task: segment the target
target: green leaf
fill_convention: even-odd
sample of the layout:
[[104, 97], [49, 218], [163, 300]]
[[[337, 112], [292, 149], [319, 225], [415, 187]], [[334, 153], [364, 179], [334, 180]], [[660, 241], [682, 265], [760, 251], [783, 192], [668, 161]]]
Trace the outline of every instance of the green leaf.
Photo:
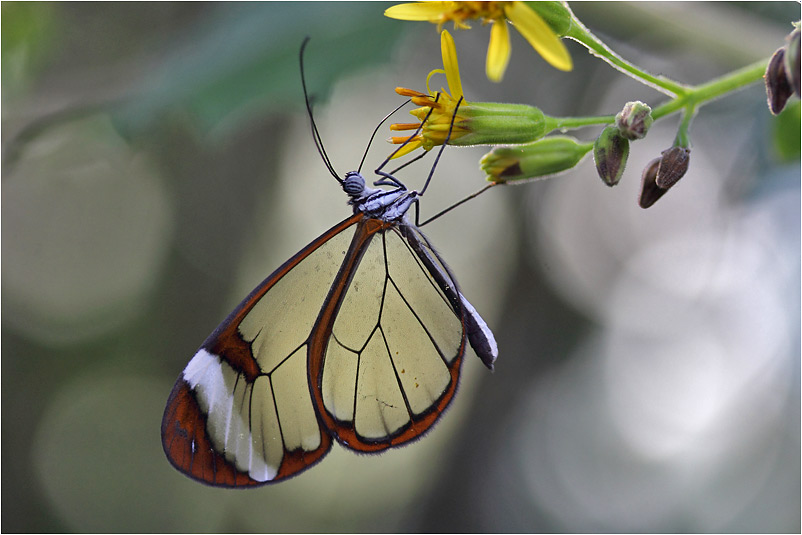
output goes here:
[[304, 37], [310, 36], [311, 40], [306, 50], [305, 65], [310, 92], [317, 97], [325, 96], [339, 76], [365, 66], [389, 60], [391, 51], [404, 25], [383, 17], [384, 5], [372, 3], [279, 2], [257, 3], [221, 3], [174, 47], [136, 95], [125, 104], [116, 116], [117, 124], [127, 129], [141, 130], [173, 108], [190, 110], [202, 130], [209, 130], [223, 123], [235, 124], [256, 113], [303, 106], [299, 64], [299, 50]]

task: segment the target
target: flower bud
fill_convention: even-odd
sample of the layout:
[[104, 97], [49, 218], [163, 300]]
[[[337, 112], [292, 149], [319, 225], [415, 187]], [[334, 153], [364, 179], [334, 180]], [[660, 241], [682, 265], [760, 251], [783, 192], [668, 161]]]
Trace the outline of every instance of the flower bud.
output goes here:
[[529, 7], [541, 17], [558, 36], [562, 37], [568, 32], [571, 26], [573, 15], [565, 2], [555, 1], [535, 1], [526, 3]]
[[626, 104], [622, 111], [617, 114], [615, 123], [620, 132], [620, 135], [630, 140], [642, 139], [647, 133], [653, 122], [650, 106], [640, 101], [634, 101]]
[[647, 165], [642, 174], [642, 181], [641, 190], [639, 198], [639, 205], [645, 209], [650, 207], [661, 197], [668, 191], [657, 186], [656, 181], [657, 172], [660, 164], [661, 158], [655, 158]]
[[619, 181], [624, 171], [629, 151], [629, 140], [621, 136], [617, 127], [613, 126], [607, 126], [594, 143], [594, 158], [598, 174], [607, 185], [611, 187], [616, 185]]
[[786, 74], [784, 56], [785, 58], [785, 48], [778, 48], [770, 60], [764, 77], [766, 86], [768, 105], [772, 114], [777, 115], [784, 109], [787, 101], [793, 93], [793, 90]]
[[497, 183], [547, 177], [575, 167], [587, 154], [593, 147], [593, 143], [582, 143], [574, 138], [567, 136], [551, 136], [527, 145], [511, 147], [496, 147], [480, 159], [480, 167], [487, 175], [488, 180]]
[[[462, 120], [459, 125], [466, 132], [459, 138], [449, 143], [456, 146], [511, 144], [529, 143], [537, 140], [547, 133], [546, 117], [540, 109], [529, 105], [496, 103], [470, 102], [458, 110]], [[449, 125], [443, 124], [446, 129]]]
[[687, 171], [689, 164], [690, 148], [675, 146], [662, 152], [662, 156], [649, 162], [643, 172], [639, 204], [643, 209], [651, 206], [682, 178]]
[[689, 165], [690, 148], [675, 146], [662, 152], [662, 155], [656, 177], [656, 182], [657, 186], [665, 190], [669, 189], [684, 176], [688, 169]]
[[802, 96], [800, 89], [800, 29], [797, 28], [787, 37], [788, 41], [786, 48], [784, 61], [785, 73], [790, 85], [797, 96], [798, 97]]

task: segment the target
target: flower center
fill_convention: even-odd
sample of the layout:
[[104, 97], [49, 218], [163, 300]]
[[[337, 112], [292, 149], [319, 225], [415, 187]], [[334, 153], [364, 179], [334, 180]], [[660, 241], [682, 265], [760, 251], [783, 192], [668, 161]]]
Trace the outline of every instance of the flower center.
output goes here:
[[487, 2], [471, 1], [465, 2], [456, 2], [455, 8], [449, 13], [445, 13], [446, 20], [454, 20], [458, 25], [464, 21], [470, 19], [482, 19], [483, 23], [505, 18], [504, 5], [511, 2], [499, 2], [493, 1]]

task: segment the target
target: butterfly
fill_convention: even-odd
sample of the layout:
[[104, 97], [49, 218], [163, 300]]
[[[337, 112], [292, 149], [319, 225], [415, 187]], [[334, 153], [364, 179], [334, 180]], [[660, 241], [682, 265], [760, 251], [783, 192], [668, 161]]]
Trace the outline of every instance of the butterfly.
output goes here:
[[[347, 195], [354, 214], [329, 229], [278, 268], [251, 292], [203, 343], [178, 378], [168, 400], [161, 427], [163, 448], [171, 464], [189, 477], [213, 486], [246, 487], [282, 481], [316, 464], [328, 453], [334, 440], [356, 452], [375, 453], [416, 440], [433, 427], [455, 395], [463, 360], [468, 344], [491, 371], [499, 351], [492, 332], [458, 288], [454, 275], [419, 228], [408, 220], [407, 213], [425, 191], [443, 147], [421, 192], [407, 189], [393, 174], [376, 169], [381, 178], [373, 183], [389, 189], [369, 188], [358, 170], [339, 178], [325, 153], [306, 97], [315, 143], [327, 167]], [[303, 87], [303, 52], [301, 48], [301, 66]]]

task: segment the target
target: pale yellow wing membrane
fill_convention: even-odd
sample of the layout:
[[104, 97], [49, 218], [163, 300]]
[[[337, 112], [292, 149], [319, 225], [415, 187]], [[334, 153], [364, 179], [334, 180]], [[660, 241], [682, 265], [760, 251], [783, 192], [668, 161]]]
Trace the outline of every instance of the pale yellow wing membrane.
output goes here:
[[177, 383], [168, 406], [173, 427], [163, 428], [168, 456], [177, 467], [191, 476], [211, 484], [233, 486], [258, 484], [293, 475], [319, 460], [330, 449], [331, 437], [318, 420], [309, 389], [307, 348], [314, 325], [353, 238], [358, 218], [350, 218], [324, 234], [266, 279], [210, 337], [192, 359]]
[[316, 449], [320, 443], [320, 437], [319, 426], [310, 397], [308, 385], [306, 345], [304, 345], [286, 361], [277, 368], [270, 377], [274, 392], [280, 427], [285, 449], [292, 451], [299, 448], [307, 451]]
[[[419, 253], [412, 250], [406, 240], [398, 232], [387, 233], [387, 263], [390, 275], [390, 280], [394, 283], [405, 300], [410, 310], [417, 316], [419, 326], [424, 327], [434, 346], [449, 364], [455, 357], [463, 336], [463, 325], [453, 305], [444, 294], [440, 285], [434, 280], [431, 272], [423, 264], [419, 254], [423, 253], [454, 292], [456, 285], [437, 255], [422, 241], [417, 242], [422, 249]], [[406, 232], [413, 232], [421, 239], [421, 235], [411, 227], [406, 227]], [[403, 323], [396, 323], [399, 328]]]
[[274, 370], [307, 339], [333, 282], [354, 234], [353, 227], [338, 234], [326, 242], [275, 283], [267, 294], [258, 301], [240, 323], [239, 330], [243, 339], [251, 344], [253, 355], [263, 373], [269, 373]]
[[[354, 234], [353, 227], [333, 236], [290, 270], [254, 305], [241, 321], [238, 330], [243, 340], [248, 343], [262, 374], [249, 388], [243, 376], [226, 402], [230, 405], [223, 412], [231, 413], [224, 445], [219, 451], [226, 451], [226, 458], [242, 470], [259, 469], [269, 480], [276, 476], [285, 452], [316, 450], [321, 444], [321, 431], [309, 393], [307, 367], [307, 340]], [[213, 439], [220, 440], [220, 433], [210, 433]]]
[[358, 366], [358, 358], [354, 351], [346, 348], [333, 339], [327, 348], [326, 361], [327, 365], [324, 369], [321, 385], [322, 394], [326, 408], [337, 421], [353, 421], [356, 395], [355, 391]]
[[405, 402], [403, 391], [398, 382], [397, 373], [393, 360], [389, 354], [381, 333], [377, 330], [359, 356], [354, 425], [357, 435], [366, 439], [373, 440], [386, 439], [404, 426], [410, 423], [410, 414]]
[[[459, 312], [444, 294], [429, 272], [395, 227], [391, 226], [368, 237], [362, 246], [361, 257], [340, 304], [326, 349], [320, 384], [324, 412], [334, 420], [330, 425], [343, 443], [357, 450], [372, 451], [415, 438], [432, 424], [453, 394], [459, 365], [456, 361], [464, 353], [464, 331]], [[448, 277], [444, 269], [441, 276]]]

